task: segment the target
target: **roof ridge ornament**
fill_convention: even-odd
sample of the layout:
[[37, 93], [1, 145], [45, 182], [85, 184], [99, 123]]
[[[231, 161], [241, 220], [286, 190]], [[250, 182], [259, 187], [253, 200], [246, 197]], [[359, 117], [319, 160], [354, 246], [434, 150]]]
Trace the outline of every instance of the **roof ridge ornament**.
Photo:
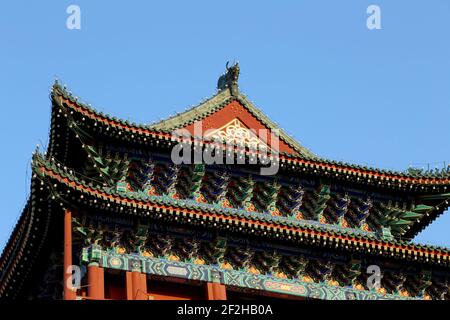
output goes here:
[[52, 87], [53, 89], [57, 88], [61, 88], [61, 84], [59, 78], [55, 76], [55, 79]]
[[239, 66], [239, 62], [235, 62], [230, 68], [229, 65], [229, 61], [227, 61], [226, 66], [226, 72], [221, 75], [218, 80], [217, 87], [218, 91], [224, 90], [228, 88], [230, 91], [231, 95], [236, 96], [237, 96], [239, 92], [238, 87], [238, 81], [240, 70]]

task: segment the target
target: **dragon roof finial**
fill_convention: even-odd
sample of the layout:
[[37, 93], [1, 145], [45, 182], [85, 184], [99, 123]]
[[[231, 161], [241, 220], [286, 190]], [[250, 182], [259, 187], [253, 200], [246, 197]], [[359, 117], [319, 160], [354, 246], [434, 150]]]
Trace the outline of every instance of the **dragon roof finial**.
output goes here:
[[230, 67], [229, 66], [229, 60], [226, 64], [226, 72], [220, 76], [219, 80], [218, 81], [217, 88], [219, 91], [224, 90], [228, 88], [230, 91], [232, 95], [236, 96], [238, 93], [238, 80], [240, 71], [239, 64], [240, 63], [236, 62]]

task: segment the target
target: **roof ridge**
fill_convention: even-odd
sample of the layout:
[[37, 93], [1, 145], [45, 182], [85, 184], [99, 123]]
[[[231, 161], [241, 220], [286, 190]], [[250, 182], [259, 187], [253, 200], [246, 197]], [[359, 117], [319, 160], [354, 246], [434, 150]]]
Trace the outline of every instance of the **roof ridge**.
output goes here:
[[174, 115], [172, 115], [168, 117], [157, 122], [153, 123], [148, 127], [152, 128], [156, 128], [162, 124], [168, 121], [170, 121], [179, 117], [183, 117], [184, 116], [190, 112], [194, 111], [195, 109], [204, 104], [208, 103], [219, 96], [220, 93], [225, 92], [223, 89], [222, 91], [218, 91], [213, 95], [202, 100], [198, 103], [194, 105], [190, 106], [183, 111], [182, 112], [178, 112]]

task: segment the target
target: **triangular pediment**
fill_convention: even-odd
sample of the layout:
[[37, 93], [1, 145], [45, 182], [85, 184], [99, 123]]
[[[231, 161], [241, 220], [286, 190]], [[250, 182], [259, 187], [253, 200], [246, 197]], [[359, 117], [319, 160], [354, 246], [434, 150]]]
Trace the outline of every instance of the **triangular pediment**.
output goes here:
[[[229, 90], [221, 90], [216, 95], [197, 106], [175, 116], [152, 125], [151, 127], [159, 130], [174, 131], [178, 129], [187, 129], [193, 136], [197, 135], [194, 129], [200, 125], [205, 138], [211, 137], [211, 132], [215, 132], [216, 136], [221, 135], [225, 137], [228, 135], [228, 139], [237, 139], [230, 136], [230, 132], [236, 133], [235, 128], [239, 134], [245, 134], [247, 138], [255, 145], [268, 147], [279, 152], [300, 156], [307, 158], [315, 158], [314, 154], [302, 146], [280, 128], [247, 99], [243, 94], [232, 95]], [[272, 134], [276, 135], [278, 139], [276, 146], [271, 140]], [[265, 130], [269, 133], [266, 135], [259, 135], [258, 133]]]
[[266, 151], [272, 149], [262, 138], [263, 134], [259, 133], [254, 130], [249, 128], [242, 122], [237, 118], [235, 118], [220, 128], [216, 129], [208, 130], [203, 136], [209, 140], [220, 141], [225, 141], [238, 146], [247, 146], [255, 150], [259, 150]]

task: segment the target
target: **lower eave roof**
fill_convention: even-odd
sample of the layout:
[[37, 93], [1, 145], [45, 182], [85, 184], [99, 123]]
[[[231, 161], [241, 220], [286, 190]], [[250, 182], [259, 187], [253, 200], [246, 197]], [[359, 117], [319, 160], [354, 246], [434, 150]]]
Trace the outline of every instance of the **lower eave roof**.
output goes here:
[[[42, 180], [42, 184], [50, 185], [53, 191], [57, 190], [62, 187], [61, 193], [53, 194], [56, 198], [65, 203], [73, 200], [67, 199], [67, 190], [72, 190], [71, 197], [87, 205], [95, 203], [105, 209], [123, 214], [129, 214], [145, 216], [158, 219], [166, 219], [196, 225], [210, 225], [215, 228], [225, 226], [227, 230], [231, 227], [238, 231], [268, 237], [325, 246], [333, 244], [347, 250], [361, 252], [365, 252], [403, 259], [437, 263], [446, 265], [450, 264], [450, 251], [446, 248], [416, 244], [396, 239], [390, 240], [383, 239], [373, 233], [349, 229], [329, 227], [325, 225], [287, 219], [259, 213], [254, 213], [202, 204], [184, 200], [172, 199], [166, 196], [126, 197], [116, 191], [106, 187], [91, 186], [60, 166], [44, 159], [36, 154], [33, 161], [33, 171], [35, 177]], [[74, 192], [80, 192], [80, 197], [73, 197]]]
[[[124, 214], [126, 213], [179, 223], [184, 223], [240, 232], [247, 232], [255, 235], [310, 245], [361, 253], [399, 260], [412, 261], [444, 267], [450, 267], [450, 250], [442, 247], [419, 245], [397, 240], [385, 241], [372, 234], [305, 223], [291, 222], [255, 213], [245, 213], [217, 208], [212, 209], [204, 206], [196, 206], [186, 201], [175, 201], [166, 197], [141, 199], [126, 198], [115, 192], [101, 187], [89, 186], [68, 170], [55, 164], [35, 153], [32, 165], [33, 172], [30, 197], [0, 258], [0, 298], [14, 298], [21, 294], [29, 279], [37, 260], [42, 256], [41, 251], [47, 240], [50, 222], [55, 219], [53, 211], [59, 206], [71, 205], [78, 207], [95, 202], [100, 208]], [[71, 196], [63, 195], [64, 191], [72, 191]]]

